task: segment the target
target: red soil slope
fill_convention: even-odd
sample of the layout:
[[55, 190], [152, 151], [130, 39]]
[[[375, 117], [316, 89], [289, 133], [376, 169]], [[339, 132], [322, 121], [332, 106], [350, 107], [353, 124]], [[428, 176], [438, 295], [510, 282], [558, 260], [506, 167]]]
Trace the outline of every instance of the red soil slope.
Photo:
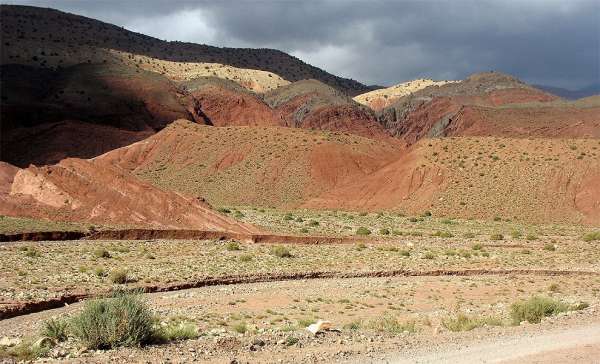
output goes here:
[[98, 162], [117, 166], [132, 171], [138, 176], [164, 189], [170, 189], [192, 196], [202, 196], [215, 205], [238, 205], [291, 206], [350, 180], [361, 179], [398, 158], [403, 151], [395, 145], [347, 134], [278, 127], [235, 127], [217, 128], [196, 124], [186, 120], [178, 120], [150, 138], [96, 158]]
[[414, 145], [409, 153], [393, 163], [362, 179], [350, 182], [326, 192], [302, 205], [308, 208], [331, 208], [367, 210], [398, 210], [408, 213], [421, 213], [428, 210], [439, 216], [454, 216], [468, 218], [489, 218], [500, 217], [540, 223], [575, 223], [600, 224], [600, 141], [596, 139], [541, 139], [465, 138], [425, 139]]
[[[240, 233], [257, 233], [257, 229], [249, 225], [237, 222], [212, 210], [200, 200], [186, 197], [177, 193], [159, 189], [138, 179], [122, 169], [92, 160], [66, 159], [56, 165], [43, 167], [31, 167], [17, 171], [10, 186], [10, 193], [0, 195], [0, 214], [11, 216], [24, 216], [65, 221], [83, 221], [116, 225], [128, 225], [157, 228], [180, 228], [225, 231]], [[8, 170], [7, 175], [15, 171]]]
[[237, 91], [215, 85], [212, 85], [192, 92], [191, 95], [192, 100], [188, 108], [195, 121], [204, 124], [219, 126], [283, 126], [283, 122], [279, 116], [265, 103], [255, 95], [242, 91]]

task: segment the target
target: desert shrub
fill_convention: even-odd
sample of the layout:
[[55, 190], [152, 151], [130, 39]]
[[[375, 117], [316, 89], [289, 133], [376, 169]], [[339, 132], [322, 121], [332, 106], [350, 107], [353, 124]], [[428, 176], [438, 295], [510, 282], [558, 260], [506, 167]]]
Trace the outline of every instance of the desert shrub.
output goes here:
[[309, 226], [315, 227], [320, 225], [319, 221], [314, 220], [310, 220], [308, 223]]
[[242, 262], [250, 262], [253, 258], [253, 256], [249, 254], [244, 254], [239, 257], [239, 260]]
[[362, 243], [358, 243], [356, 246], [356, 250], [362, 251], [363, 250], [367, 248], [366, 244]]
[[94, 256], [97, 258], [111, 258], [111, 254], [105, 249], [101, 248], [97, 248], [99, 249], [94, 250]]
[[124, 346], [139, 346], [149, 341], [153, 335], [152, 316], [151, 311], [139, 295], [119, 291], [109, 298], [91, 300], [85, 303], [83, 311], [71, 319], [70, 326], [72, 334], [81, 341], [84, 346], [90, 349], [103, 349]]
[[106, 270], [104, 268], [100, 267], [96, 267], [94, 270], [94, 274], [99, 277], [103, 277], [106, 276]]
[[385, 315], [380, 318], [374, 320], [367, 323], [367, 327], [375, 331], [381, 332], [385, 332], [393, 334], [401, 334], [405, 332], [413, 333], [416, 332], [416, 321], [409, 321], [403, 322], [392, 316], [388, 315]]
[[476, 235], [473, 233], [469, 232], [464, 234], [464, 238], [470, 239], [475, 238]]
[[163, 326], [159, 326], [154, 330], [153, 335], [153, 339], [156, 341], [173, 341], [193, 339], [199, 337], [198, 328], [194, 323], [187, 321], [176, 320], [169, 322]]
[[356, 235], [361, 235], [365, 236], [366, 235], [370, 235], [372, 231], [364, 227], [359, 227], [356, 231]]
[[432, 216], [432, 213], [429, 211], [425, 211], [422, 215], [422, 217], [428, 217]]
[[543, 248], [544, 250], [549, 251], [555, 251], [556, 249], [555, 245], [551, 243], [546, 243]]
[[295, 221], [300, 223], [304, 221], [302, 217], [297, 217]]
[[390, 230], [386, 228], [382, 228], [384, 229], [380, 229], [379, 232], [380, 235], [388, 235], [390, 234]]
[[435, 258], [435, 254], [431, 252], [426, 252], [423, 257], [425, 259], [426, 259], [430, 260]]
[[503, 240], [504, 238], [504, 236], [502, 234], [496, 233], [494, 235], [493, 233], [490, 237], [491, 240], [496, 240], [494, 241]]
[[235, 241], [229, 241], [226, 245], [226, 250], [229, 251], [237, 251], [241, 250], [239, 243]]
[[526, 236], [526, 240], [530, 241], [537, 240], [537, 236], [533, 234], [529, 234]]
[[472, 250], [474, 250], [479, 251], [483, 249], [483, 245], [481, 243], [477, 243], [472, 246]]
[[511, 237], [515, 239], [519, 238], [523, 235], [522, 234], [521, 232], [517, 230], [513, 230], [511, 233]]
[[454, 236], [454, 235], [449, 232], [445, 231], [437, 231], [431, 235], [435, 237], [446, 238], [450, 238]]
[[221, 213], [227, 214], [231, 213], [231, 210], [227, 208], [221, 207], [222, 208], [218, 208], [217, 211]]
[[28, 257], [32, 258], [36, 258], [41, 256], [41, 253], [34, 247], [26, 247], [25, 252], [25, 256]]
[[290, 221], [294, 219], [292, 215], [290, 214], [286, 214], [285, 216], [284, 214], [283, 220], [286, 221]]
[[442, 325], [449, 330], [455, 332], [465, 331], [469, 331], [475, 328], [481, 327], [485, 325], [492, 326], [502, 326], [502, 322], [501, 319], [494, 317], [476, 317], [468, 316], [464, 314], [459, 314], [454, 318], [450, 318], [442, 321]]
[[298, 343], [299, 341], [299, 339], [295, 337], [291, 336], [287, 336], [285, 340], [285, 345], [288, 346], [292, 346]]
[[109, 275], [109, 279], [112, 283], [119, 284], [124, 284], [128, 282], [129, 281], [128, 272], [125, 270], [121, 269], [117, 269], [112, 271]]
[[52, 339], [57, 342], [61, 342], [67, 339], [68, 322], [64, 320], [52, 318], [44, 322], [40, 333], [43, 337], [47, 337]]
[[273, 246], [270, 251], [272, 255], [274, 255], [280, 258], [287, 258], [292, 257], [292, 255], [289, 249], [283, 246]]
[[237, 323], [232, 327], [235, 332], [242, 334], [246, 333], [248, 329], [247, 326], [248, 325], [244, 322], [239, 322], [241, 323]]
[[412, 223], [417, 222], [418, 222], [418, 219], [415, 217], [411, 217], [407, 220], [410, 222], [414, 222]]
[[4, 347], [0, 347], [0, 360], [5, 358], [7, 356], [17, 359], [21, 361], [32, 361], [38, 358], [46, 356], [52, 348], [51, 340], [47, 339], [45, 340], [41, 340], [38, 344], [29, 338], [24, 340], [16, 346], [4, 349]]
[[408, 250], [401, 250], [399, 251], [401, 256], [408, 257], [410, 256], [410, 251]]
[[530, 323], [537, 323], [541, 322], [542, 318], [552, 316], [562, 312], [565, 312], [569, 310], [569, 305], [560, 301], [548, 297], [534, 296], [527, 300], [520, 301], [512, 304], [510, 308], [510, 315], [514, 324], [518, 324], [521, 322], [526, 321]]
[[600, 231], [593, 231], [595, 232], [590, 232], [583, 235], [582, 239], [587, 242], [596, 241], [600, 240]]

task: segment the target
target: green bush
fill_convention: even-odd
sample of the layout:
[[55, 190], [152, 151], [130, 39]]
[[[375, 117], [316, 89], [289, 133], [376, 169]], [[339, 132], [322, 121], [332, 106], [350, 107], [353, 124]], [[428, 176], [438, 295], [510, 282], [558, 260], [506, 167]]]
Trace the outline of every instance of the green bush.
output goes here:
[[119, 284], [123, 284], [127, 283], [130, 279], [126, 270], [121, 269], [117, 269], [112, 271], [109, 275], [109, 279], [112, 283]]
[[153, 337], [152, 314], [144, 300], [139, 295], [119, 291], [115, 293], [111, 298], [97, 299], [86, 302], [82, 312], [71, 320], [70, 327], [73, 335], [88, 349], [105, 349], [123, 346], [139, 346], [149, 341]]
[[356, 231], [356, 235], [364, 235], [362, 236], [370, 235], [372, 231], [364, 227], [359, 227]]
[[56, 319], [52, 318], [44, 322], [40, 333], [43, 337], [47, 337], [52, 339], [57, 342], [61, 342], [67, 339], [68, 335], [67, 332], [68, 326], [68, 322], [64, 320]]
[[374, 320], [367, 323], [367, 327], [375, 331], [381, 332], [385, 332], [393, 334], [401, 334], [405, 332], [413, 333], [416, 332], [416, 325], [415, 321], [411, 321], [401, 322], [396, 318], [389, 315], [385, 315], [380, 318]]
[[194, 323], [187, 321], [177, 321], [168, 322], [165, 326], [160, 326], [154, 330], [153, 339], [157, 341], [174, 341], [181, 340], [194, 339], [199, 336], [198, 327]]
[[253, 258], [253, 256], [249, 254], [244, 254], [239, 257], [239, 260], [242, 262], [250, 262]]
[[596, 241], [600, 240], [600, 231], [596, 231], [594, 232], [590, 232], [583, 235], [582, 239], [587, 242]]
[[454, 236], [454, 235], [449, 232], [445, 231], [437, 231], [431, 236], [445, 238], [450, 238]]
[[452, 318], [444, 320], [442, 320], [442, 325], [449, 330], [455, 332], [465, 331], [469, 331], [475, 328], [481, 327], [485, 325], [492, 326], [502, 326], [502, 322], [499, 318], [491, 317], [474, 317], [468, 316], [464, 314], [459, 314], [456, 318]]
[[97, 258], [111, 258], [111, 254], [105, 249], [101, 248], [94, 250], [94, 256]]
[[379, 232], [380, 235], [388, 235], [390, 234], [390, 230], [386, 228], [382, 228], [384, 229], [380, 229]]
[[283, 246], [275, 246], [271, 248], [271, 254], [276, 256], [280, 258], [287, 258], [292, 257], [292, 255], [288, 248], [287, 248]]
[[513, 323], [518, 325], [521, 322], [526, 321], [530, 323], [541, 323], [542, 318], [552, 316], [562, 312], [570, 311], [569, 305], [560, 301], [547, 297], [534, 296], [527, 300], [520, 301], [512, 304], [510, 309], [510, 313]]
[[235, 241], [231, 241], [226, 244], [226, 250], [229, 251], [237, 251], [241, 250], [239, 243]]

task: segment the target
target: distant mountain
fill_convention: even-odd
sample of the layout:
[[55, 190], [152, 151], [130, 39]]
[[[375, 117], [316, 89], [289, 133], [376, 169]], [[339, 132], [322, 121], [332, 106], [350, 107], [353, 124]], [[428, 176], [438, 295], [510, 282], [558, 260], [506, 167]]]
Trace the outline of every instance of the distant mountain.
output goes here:
[[590, 96], [596, 95], [600, 95], [600, 83], [596, 83], [580, 89], [576, 90], [570, 90], [568, 89], [549, 86], [539, 85], [534, 86], [538, 88], [563, 98], [573, 100]]

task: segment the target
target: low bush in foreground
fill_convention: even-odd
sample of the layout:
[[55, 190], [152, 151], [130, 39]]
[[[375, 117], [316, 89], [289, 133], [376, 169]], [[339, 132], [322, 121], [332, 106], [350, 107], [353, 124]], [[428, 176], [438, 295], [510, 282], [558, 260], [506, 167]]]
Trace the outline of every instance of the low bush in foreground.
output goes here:
[[540, 323], [543, 318], [555, 315], [563, 312], [582, 309], [585, 308], [585, 304], [581, 304], [573, 306], [555, 299], [547, 297], [535, 296], [527, 300], [520, 301], [512, 304], [510, 309], [510, 313], [513, 323], [517, 325], [524, 321], [531, 323]]
[[40, 332], [43, 337], [47, 337], [57, 342], [61, 342], [67, 339], [68, 335], [68, 322], [64, 320], [52, 318], [44, 322], [41, 332]]
[[83, 311], [71, 320], [70, 327], [73, 335], [86, 347], [90, 349], [104, 349], [122, 346], [139, 346], [149, 341], [153, 335], [153, 319], [151, 311], [139, 295], [122, 292], [116, 292], [112, 298], [98, 299], [86, 302]]
[[449, 330], [454, 332], [465, 331], [469, 331], [479, 327], [486, 326], [502, 326], [502, 321], [500, 318], [492, 317], [480, 317], [468, 316], [464, 314], [459, 314], [454, 318], [450, 318], [442, 321], [442, 325]]

